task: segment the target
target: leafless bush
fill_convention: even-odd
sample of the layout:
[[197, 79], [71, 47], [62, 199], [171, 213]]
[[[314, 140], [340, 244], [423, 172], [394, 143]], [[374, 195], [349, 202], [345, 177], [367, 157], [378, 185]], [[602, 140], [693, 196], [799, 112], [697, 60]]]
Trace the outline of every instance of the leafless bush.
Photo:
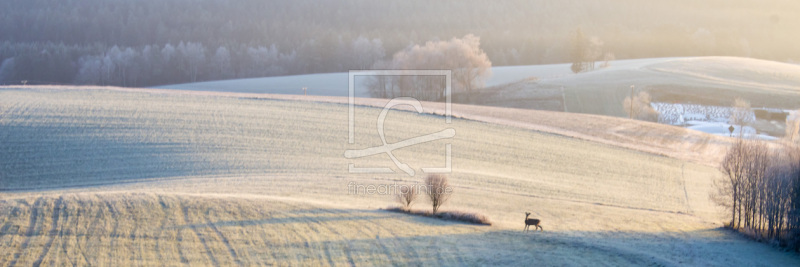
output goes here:
[[[709, 198], [712, 202], [726, 210], [732, 209], [732, 191], [731, 180], [727, 179], [721, 179], [712, 181], [712, 186], [713, 190], [709, 193]], [[727, 222], [726, 227], [732, 228], [731, 222]]]
[[749, 125], [755, 122], [755, 117], [752, 110], [749, 102], [741, 97], [737, 97], [734, 101], [730, 119], [730, 123], [735, 125], [739, 125], [740, 133], [744, 127]]
[[796, 144], [800, 139], [800, 110], [795, 110], [797, 111], [792, 111], [786, 119], [786, 129], [785, 138], [789, 143]]
[[626, 97], [623, 102], [623, 106], [626, 112], [629, 114], [630, 118], [649, 121], [658, 121], [658, 112], [651, 105], [651, 98], [649, 94], [645, 92], [641, 92], [635, 96], [634, 95], [632, 100], [631, 97]]
[[426, 177], [425, 182], [425, 193], [428, 197], [431, 202], [432, 206], [432, 210], [435, 215], [440, 207], [446, 203], [449, 199], [452, 193], [452, 189], [449, 184], [448, 178], [446, 176], [438, 174], [431, 174]]
[[395, 199], [398, 203], [402, 205], [403, 208], [408, 209], [412, 206], [413, 202], [418, 198], [419, 194], [416, 186], [402, 186], [400, 187]]
[[[469, 96], [475, 91], [484, 87], [485, 82], [491, 74], [491, 62], [485, 53], [480, 47], [480, 37], [469, 34], [461, 38], [453, 38], [447, 41], [431, 41], [421, 45], [413, 45], [394, 54], [390, 62], [376, 62], [372, 69], [403, 69], [408, 70], [431, 69], [444, 69], [452, 71], [452, 92], [464, 92]], [[401, 96], [409, 96], [421, 100], [436, 101], [445, 96], [446, 82], [443, 76], [426, 76], [414, 75], [383, 77], [377, 75], [367, 82], [368, 90], [373, 97], [390, 98]]]
[[614, 54], [609, 52], [605, 52], [603, 56], [603, 62], [601, 66], [601, 68], [605, 68], [610, 66], [610, 61], [611, 61], [615, 60], [615, 56]]

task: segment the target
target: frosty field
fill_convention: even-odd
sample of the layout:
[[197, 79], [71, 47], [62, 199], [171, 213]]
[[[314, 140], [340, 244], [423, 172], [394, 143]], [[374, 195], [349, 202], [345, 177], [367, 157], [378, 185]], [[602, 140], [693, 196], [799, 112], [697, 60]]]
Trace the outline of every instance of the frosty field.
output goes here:
[[[347, 165], [394, 167], [386, 154], [357, 159], [344, 158], [344, 151], [381, 145], [375, 126], [380, 104], [362, 100], [356, 108], [356, 144], [348, 144], [348, 108], [340, 99], [263, 96], [106, 88], [0, 88], [0, 265], [247, 265], [497, 265], [742, 265], [784, 266], [800, 264], [800, 258], [721, 230], [721, 212], [708, 201], [712, 180], [719, 176], [714, 167], [715, 152], [726, 143], [725, 138], [649, 123], [619, 124], [619, 119], [595, 116], [454, 105], [455, 119], [448, 125], [442, 116], [401, 111], [390, 111], [386, 121], [386, 139], [390, 143], [452, 127], [456, 137], [395, 150], [394, 155], [414, 168], [443, 166], [446, 142], [452, 144], [452, 183], [456, 194], [443, 209], [479, 212], [492, 218], [493, 226], [477, 226], [380, 211], [393, 204], [390, 195], [348, 195], [348, 184], [373, 185], [420, 182], [422, 176], [411, 177], [400, 171], [393, 174], [349, 174]], [[543, 221], [544, 232], [521, 233], [526, 210]], [[687, 152], [675, 147], [681, 138], [670, 139], [662, 129], [688, 136]], [[442, 108], [436, 104], [425, 103], [432, 113]], [[429, 208], [422, 200], [414, 208]]]
[[[571, 73], [569, 64], [562, 64], [492, 67], [492, 74], [484, 84], [489, 88], [496, 87], [498, 95], [509, 95], [502, 87], [533, 77], [537, 78], [525, 91], [535, 95], [539, 89], [564, 89], [569, 112], [575, 112], [620, 116], [626, 116], [621, 107], [621, 99], [630, 94], [630, 85], [635, 85], [638, 90], [650, 92], [659, 101], [679, 101], [688, 100], [709, 105], [720, 104], [729, 105], [733, 96], [742, 96], [751, 101], [755, 108], [773, 104], [775, 108], [796, 109], [800, 93], [800, 66], [796, 64], [737, 57], [678, 57], [674, 58], [651, 58], [609, 61], [609, 66], [578, 74]], [[347, 73], [318, 74], [214, 81], [160, 86], [157, 88], [208, 91], [286, 94], [303, 95], [301, 88], [308, 87], [308, 94], [324, 96], [347, 96]], [[359, 97], [369, 97], [366, 88], [357, 83], [354, 94]], [[521, 97], [515, 93], [510, 100]], [[501, 101], [492, 105], [503, 105]]]

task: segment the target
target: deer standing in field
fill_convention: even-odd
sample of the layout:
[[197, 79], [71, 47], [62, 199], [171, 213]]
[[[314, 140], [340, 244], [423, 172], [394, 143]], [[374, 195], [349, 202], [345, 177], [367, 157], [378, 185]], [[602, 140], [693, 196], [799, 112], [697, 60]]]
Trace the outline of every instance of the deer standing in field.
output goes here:
[[524, 232], [528, 231], [530, 226], [533, 225], [537, 228], [534, 230], [539, 229], [543, 232], [543, 228], [539, 225], [540, 221], [539, 219], [528, 219], [529, 215], [531, 214], [530, 212], [526, 212], [525, 224]]

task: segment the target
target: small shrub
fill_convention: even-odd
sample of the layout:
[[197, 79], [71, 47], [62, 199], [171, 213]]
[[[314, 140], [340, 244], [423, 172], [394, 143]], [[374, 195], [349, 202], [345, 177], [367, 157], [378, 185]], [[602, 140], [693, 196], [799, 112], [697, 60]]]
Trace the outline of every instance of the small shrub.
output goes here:
[[439, 215], [436, 216], [446, 220], [451, 220], [458, 221], [467, 222], [475, 224], [490, 225], [492, 224], [489, 218], [482, 214], [466, 212], [458, 211], [448, 211], [437, 214]]
[[419, 194], [418, 190], [417, 190], [416, 186], [408, 185], [410, 186], [401, 186], [397, 194], [395, 199], [398, 203], [402, 205], [403, 208], [408, 209], [412, 206], [414, 201], [418, 198]]
[[428, 211], [417, 210], [413, 210], [402, 207], [392, 207], [385, 209], [386, 211], [403, 213], [420, 216], [443, 219], [444, 220], [464, 222], [473, 224], [486, 225], [491, 226], [492, 223], [489, 217], [482, 214], [472, 212], [456, 211], [449, 211], [441, 212], [434, 214]]

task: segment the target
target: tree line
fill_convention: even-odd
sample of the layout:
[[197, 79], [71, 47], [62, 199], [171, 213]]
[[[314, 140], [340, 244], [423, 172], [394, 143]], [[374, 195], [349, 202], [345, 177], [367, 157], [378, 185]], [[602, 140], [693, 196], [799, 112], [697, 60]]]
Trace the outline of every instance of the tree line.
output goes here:
[[800, 147], [788, 144], [773, 146], [764, 141], [740, 139], [732, 145], [721, 163], [720, 169], [726, 178], [715, 183], [716, 191], [711, 196], [716, 203], [728, 209], [730, 216], [730, 221], [726, 224], [730, 228], [744, 232], [749, 236], [758, 240], [775, 242], [795, 250], [800, 250]]
[[306, 58], [308, 54], [299, 54], [305, 47], [287, 52], [281, 52], [276, 45], [256, 46], [208, 47], [201, 43], [190, 42], [168, 43], [162, 46], [156, 45], [147, 45], [139, 47], [92, 45], [66, 45], [62, 43], [16, 43], [6, 42], [0, 43], [0, 58], [4, 58], [0, 63], [0, 84], [18, 84], [24, 80], [31, 84], [76, 84], [109, 85], [135, 87], [214, 80], [322, 72], [328, 70], [366, 69], [376, 61], [383, 58], [385, 54], [381, 41], [360, 36], [353, 40], [339, 43], [335, 55], [337, 59], [335, 67], [327, 68], [319, 60]]
[[[399, 1], [342, 0], [338, 1], [187, 0], [159, 1], [86, 0], [78, 1], [48, 0], [0, 0], [0, 43], [6, 47], [0, 58], [6, 65], [1, 83], [17, 83], [21, 80], [57, 83], [94, 82], [104, 84], [138, 86], [267, 75], [337, 72], [372, 66], [371, 57], [377, 55], [382, 61], [414, 44], [445, 40], [470, 34], [481, 37], [482, 49], [495, 66], [572, 62], [570, 40], [575, 39], [575, 28], [581, 28], [590, 44], [602, 44], [603, 51], [612, 52], [619, 59], [649, 57], [714, 55], [746, 56], [783, 61], [800, 59], [800, 38], [794, 33], [797, 20], [790, 11], [800, 9], [800, 3], [789, 0], [751, 1], [736, 1], [738, 5], [754, 12], [740, 12], [734, 9], [714, 8], [722, 5], [686, 0], [668, 2], [623, 0], [611, 3], [570, 0], [556, 2], [516, 0], [488, 4], [479, 0]], [[214, 58], [224, 59], [227, 49], [231, 66], [180, 69], [181, 61], [198, 62], [197, 51], [188, 51], [199, 46], [204, 47], [202, 62], [215, 65]], [[155, 60], [146, 57], [162, 52], [168, 53], [170, 46], [176, 49], [175, 58]], [[256, 64], [247, 58], [254, 53], [267, 57], [269, 62]], [[366, 46], [366, 56], [352, 53], [356, 42]], [[103, 73], [96, 69], [109, 69], [113, 61], [118, 74]], [[151, 65], [166, 75], [149, 75]], [[82, 77], [78, 77], [81, 66], [86, 68]], [[85, 77], [90, 72], [96, 72], [98, 77]], [[186, 51], [179, 51], [182, 42]]]

